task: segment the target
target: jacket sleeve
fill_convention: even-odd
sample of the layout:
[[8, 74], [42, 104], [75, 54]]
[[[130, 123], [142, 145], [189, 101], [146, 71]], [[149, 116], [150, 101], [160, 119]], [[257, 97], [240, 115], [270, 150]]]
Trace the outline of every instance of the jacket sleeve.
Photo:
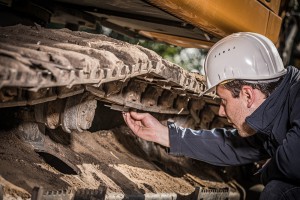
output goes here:
[[220, 166], [237, 165], [245, 164], [260, 160], [267, 158], [267, 154], [262, 147], [261, 143], [262, 141], [257, 137], [255, 135], [245, 138], [239, 136], [236, 129], [230, 130], [223, 129], [201, 130], [194, 130], [177, 126], [173, 123], [168, 123], [170, 143], [170, 154], [175, 155], [179, 155], [188, 157], [203, 161], [211, 164]]
[[271, 160], [262, 171], [262, 181], [264, 184], [274, 179], [287, 180], [294, 182], [298, 184], [300, 183], [300, 105], [299, 107], [300, 99], [300, 84], [298, 84], [298, 88], [294, 90], [291, 94], [295, 96], [289, 97], [294, 101], [290, 101], [289, 104], [290, 109], [289, 110], [289, 128], [286, 134], [286, 136], [283, 140], [282, 144], [277, 148], [275, 156]]

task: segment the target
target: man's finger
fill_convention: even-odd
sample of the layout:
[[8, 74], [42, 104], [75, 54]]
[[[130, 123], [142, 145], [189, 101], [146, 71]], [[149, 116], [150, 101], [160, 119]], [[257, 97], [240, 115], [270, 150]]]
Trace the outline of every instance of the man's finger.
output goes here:
[[129, 113], [127, 113], [123, 114], [123, 115], [125, 119], [125, 121], [127, 125], [132, 131], [136, 132], [140, 127], [138, 123], [135, 119], [133, 119]]
[[140, 121], [144, 119], [148, 114], [149, 113], [138, 113], [134, 111], [130, 111], [130, 113], [129, 113], [132, 118], [136, 120], [140, 120]]

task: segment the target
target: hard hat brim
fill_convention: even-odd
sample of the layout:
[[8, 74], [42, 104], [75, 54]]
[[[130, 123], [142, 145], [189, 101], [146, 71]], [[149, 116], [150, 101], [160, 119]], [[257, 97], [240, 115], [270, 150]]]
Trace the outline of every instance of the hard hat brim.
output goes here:
[[199, 95], [202, 96], [209, 93], [213, 93], [213, 95], [217, 95], [216, 92], [216, 88], [218, 85], [223, 83], [229, 80], [243, 80], [247, 82], [247, 81], [251, 82], [255, 81], [260, 82], [271, 82], [271, 80], [273, 80], [283, 76], [287, 73], [287, 69], [283, 69], [283, 70], [271, 78], [261, 79], [260, 80], [254, 79], [245, 78], [233, 79], [226, 79], [221, 82], [214, 85], [209, 88]]

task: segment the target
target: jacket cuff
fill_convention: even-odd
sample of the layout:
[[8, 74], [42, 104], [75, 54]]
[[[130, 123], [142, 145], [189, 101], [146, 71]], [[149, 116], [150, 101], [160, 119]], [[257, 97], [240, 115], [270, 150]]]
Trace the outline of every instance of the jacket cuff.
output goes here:
[[171, 122], [167, 122], [168, 130], [169, 128], [169, 133], [170, 147], [168, 153], [174, 155], [181, 155], [181, 140], [180, 133], [178, 133], [177, 128], [175, 124], [176, 123]]

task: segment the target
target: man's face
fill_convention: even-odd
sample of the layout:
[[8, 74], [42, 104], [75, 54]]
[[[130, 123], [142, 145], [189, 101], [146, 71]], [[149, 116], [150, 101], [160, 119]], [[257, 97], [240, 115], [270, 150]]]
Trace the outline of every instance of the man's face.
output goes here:
[[247, 117], [252, 114], [252, 112], [248, 105], [247, 100], [248, 99], [241, 94], [238, 98], [234, 98], [229, 90], [227, 90], [224, 86], [220, 85], [218, 86], [217, 87], [217, 93], [221, 100], [219, 111], [219, 115], [227, 118], [228, 122], [235, 128], [237, 129], [240, 136], [245, 137], [249, 136], [254, 134], [254, 131], [247, 125], [245, 121], [246, 117]]

